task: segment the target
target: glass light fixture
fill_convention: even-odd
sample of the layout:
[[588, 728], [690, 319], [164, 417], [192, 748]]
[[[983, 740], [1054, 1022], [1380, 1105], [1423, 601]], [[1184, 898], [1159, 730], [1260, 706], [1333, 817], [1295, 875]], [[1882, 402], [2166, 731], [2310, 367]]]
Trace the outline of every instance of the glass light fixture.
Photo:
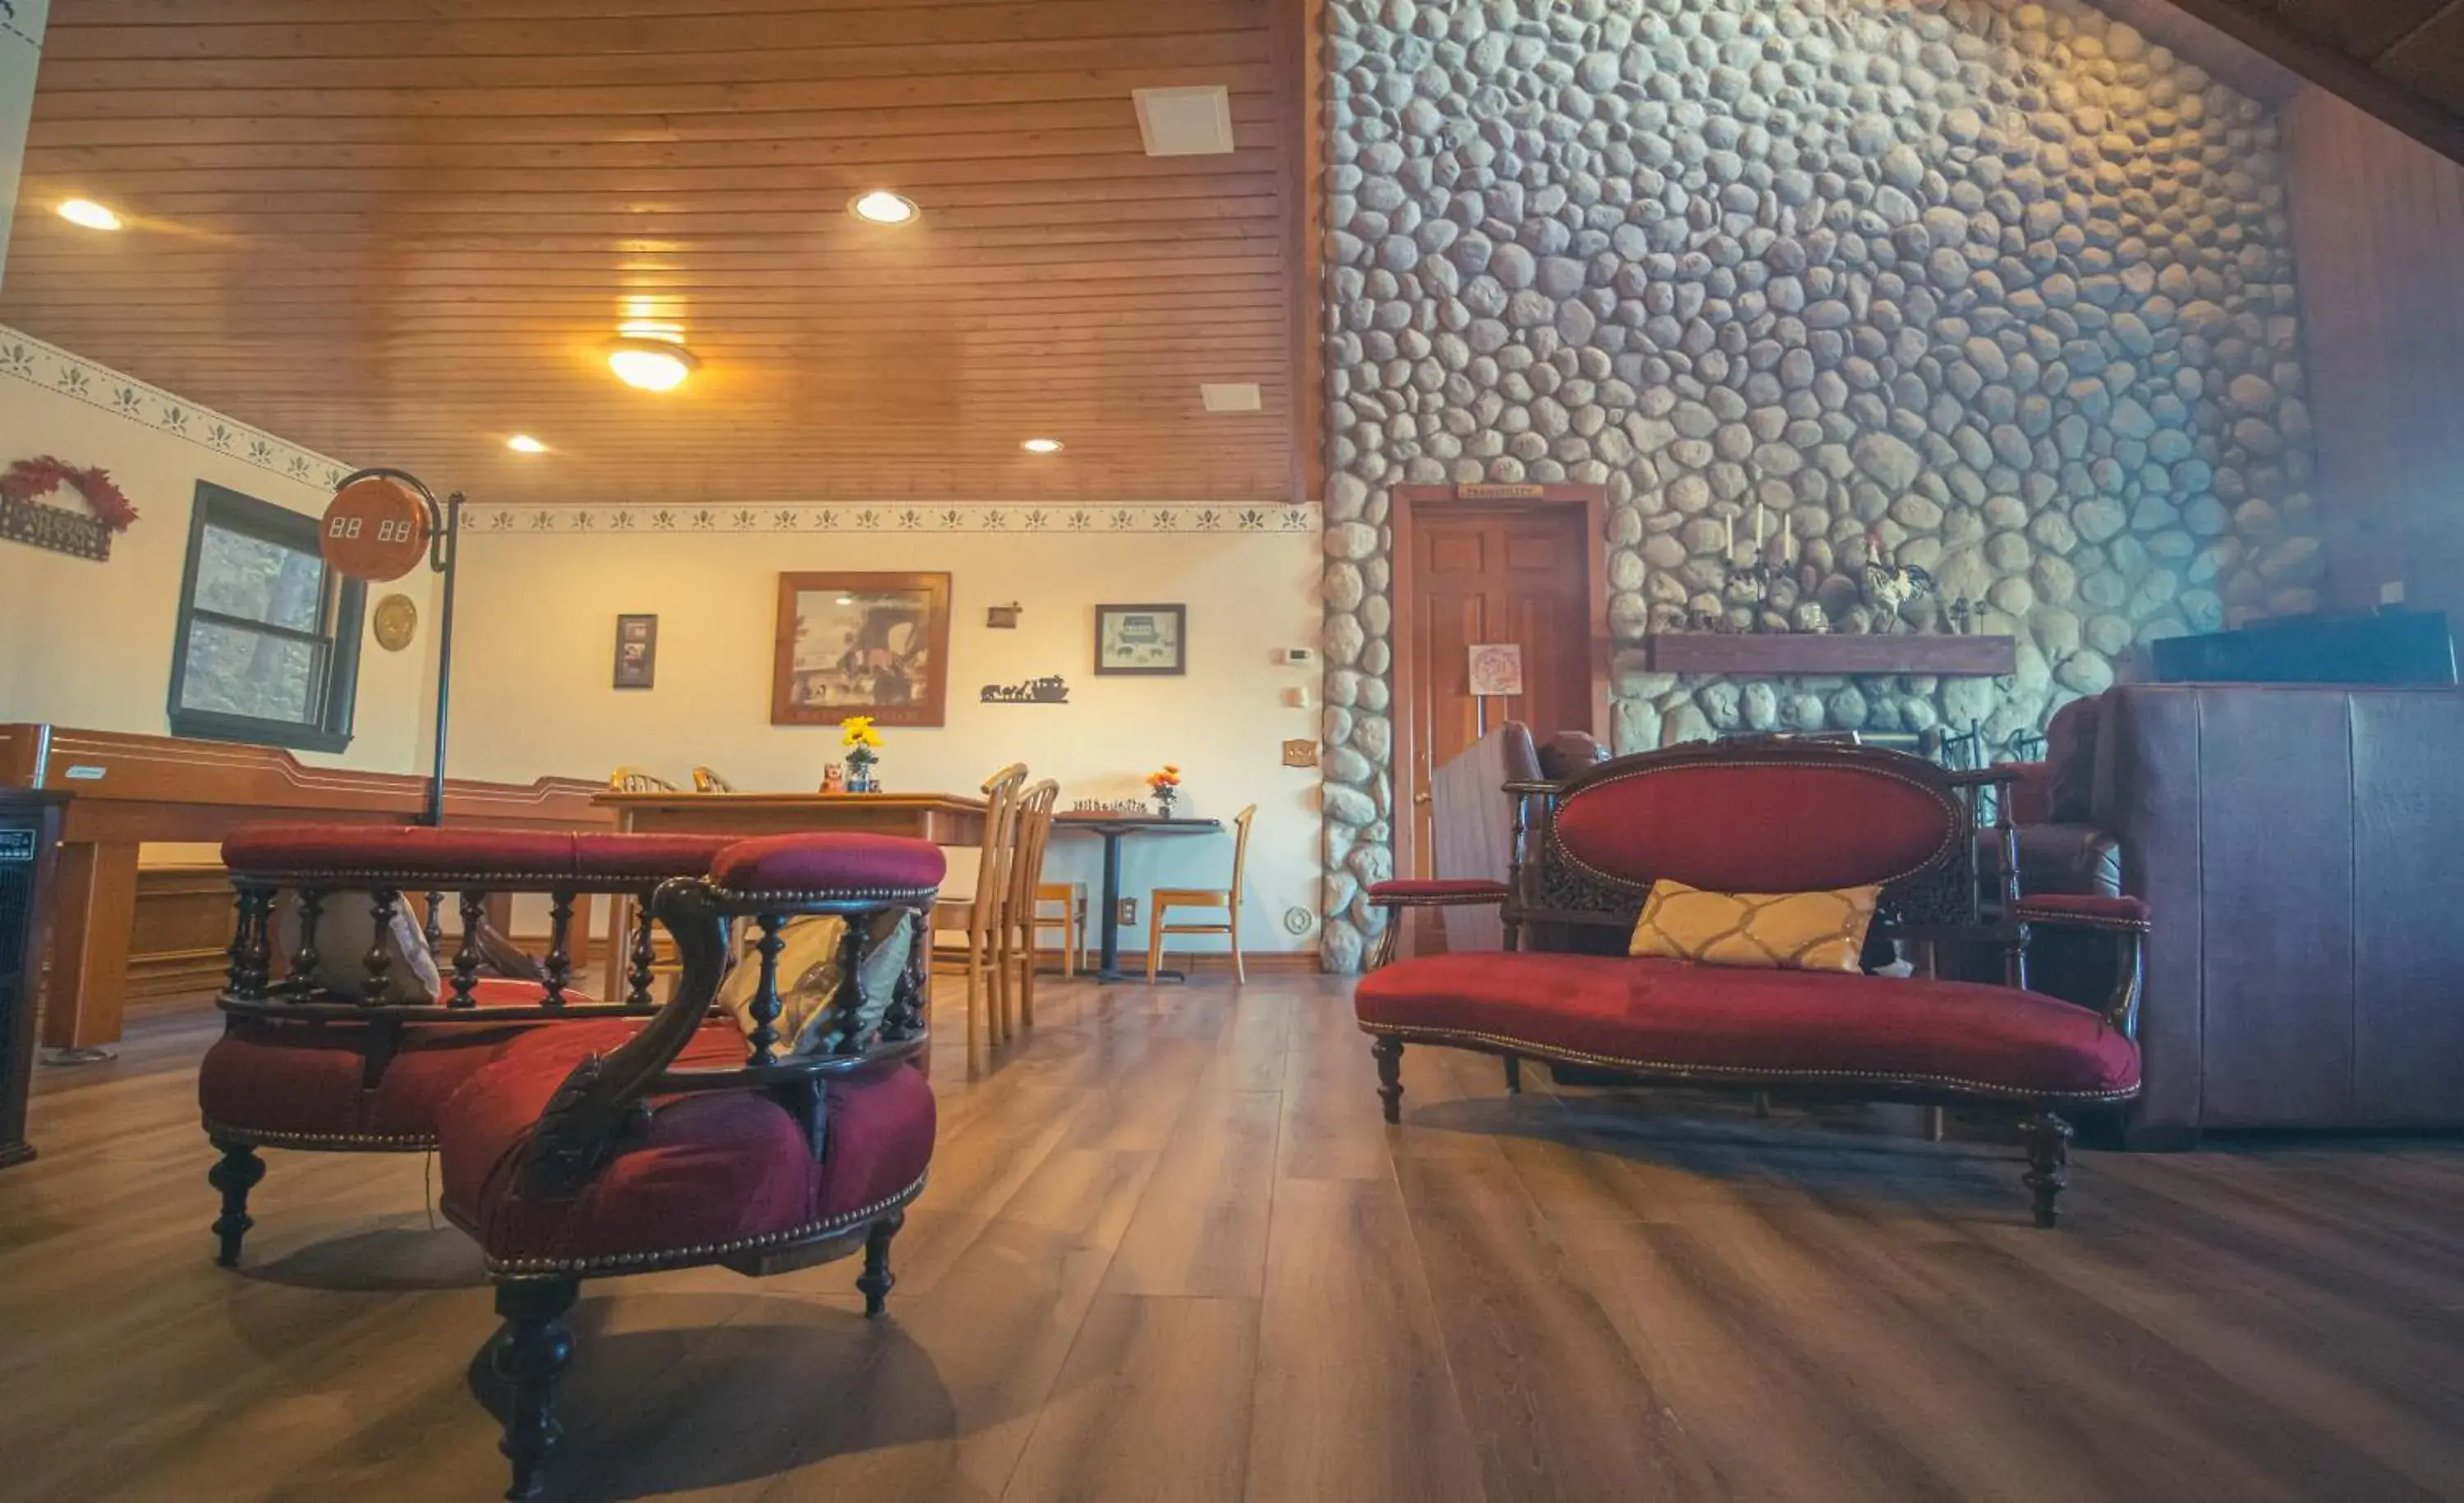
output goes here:
[[621, 338], [608, 343], [606, 359], [613, 373], [627, 385], [645, 390], [667, 391], [679, 386], [698, 367], [698, 360], [681, 344], [653, 339]]
[[919, 215], [918, 206], [912, 199], [886, 189], [875, 189], [862, 194], [850, 201], [848, 210], [858, 217], [875, 224], [897, 225], [908, 223]]
[[516, 433], [507, 440], [507, 447], [515, 452], [526, 454], [539, 454], [546, 452], [546, 446], [539, 440], [526, 433]]
[[122, 228], [122, 222], [115, 212], [104, 206], [87, 199], [77, 198], [61, 202], [56, 209], [58, 214], [72, 223], [87, 229], [99, 231], [117, 231]]
[[1065, 445], [1059, 440], [1047, 437], [1034, 437], [1023, 441], [1021, 447], [1028, 453], [1039, 454], [1048, 454], [1060, 453]]

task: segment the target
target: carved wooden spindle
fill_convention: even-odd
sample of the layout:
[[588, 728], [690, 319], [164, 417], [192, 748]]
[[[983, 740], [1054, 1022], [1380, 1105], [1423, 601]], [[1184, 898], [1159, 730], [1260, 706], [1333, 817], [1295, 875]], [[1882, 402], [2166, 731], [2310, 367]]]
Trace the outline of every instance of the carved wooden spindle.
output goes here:
[[863, 987], [862, 967], [870, 935], [872, 915], [847, 915], [840, 939], [837, 957], [838, 984], [832, 1002], [832, 1052], [840, 1054], [861, 1054], [870, 1042], [864, 1034], [863, 1019], [867, 1005]]
[[932, 933], [929, 909], [910, 910], [905, 921], [911, 926], [908, 957], [890, 1013], [885, 1018], [885, 1031], [901, 1039], [922, 1032], [928, 993]]
[[653, 918], [649, 909], [650, 894], [645, 893], [635, 907], [627, 1003], [630, 1007], [645, 1008], [650, 1006], [654, 961]]
[[460, 939], [453, 960], [449, 1006], [469, 1007], [475, 1006], [475, 981], [483, 957], [478, 938], [486, 918], [486, 894], [478, 890], [466, 890], [459, 895]]
[[553, 1008], [564, 1006], [566, 988], [572, 970], [570, 932], [576, 895], [570, 891], [556, 891], [551, 895], [551, 945], [543, 963], [545, 991], [544, 1006]]
[[391, 925], [399, 908], [400, 892], [390, 889], [378, 889], [371, 892], [371, 942], [362, 961], [366, 975], [362, 987], [363, 1001], [374, 1004], [385, 1001], [391, 963]]
[[425, 895], [425, 917], [423, 925], [423, 934], [431, 955], [441, 951], [442, 944], [441, 913], [444, 897], [443, 893], [431, 891]]
[[778, 1039], [775, 1024], [783, 1005], [777, 987], [778, 956], [783, 948], [783, 915], [762, 914], [757, 920], [762, 934], [754, 946], [759, 958], [759, 986], [749, 1007], [756, 1026], [750, 1035], [751, 1050], [748, 1064], [764, 1067], [775, 1062], [775, 1049]]
[[313, 976], [321, 960], [317, 944], [317, 935], [326, 893], [319, 889], [301, 889], [297, 895], [299, 924], [297, 946], [291, 958], [288, 980], [305, 985]]
[[244, 886], [237, 889], [232, 943], [227, 951], [227, 986], [237, 997], [262, 998], [271, 973], [270, 916], [274, 903], [274, 889], [257, 886]]

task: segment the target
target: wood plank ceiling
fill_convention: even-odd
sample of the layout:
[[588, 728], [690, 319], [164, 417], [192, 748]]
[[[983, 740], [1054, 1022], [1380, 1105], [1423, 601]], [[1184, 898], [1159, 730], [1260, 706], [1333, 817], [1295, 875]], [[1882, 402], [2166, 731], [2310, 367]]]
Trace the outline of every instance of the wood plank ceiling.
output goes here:
[[2453, 159], [2464, 163], [2464, 0], [2167, 0], [2177, 9], [2206, 22]]
[[[308, 446], [510, 501], [1290, 497], [1300, 488], [1293, 428], [1295, 132], [1276, 0], [55, 0], [0, 320]], [[1144, 156], [1133, 88], [1226, 84], [1237, 149], [1227, 155]], [[704, 366], [680, 391], [643, 394], [610, 378], [602, 344], [638, 318], [677, 324]], [[921, 221], [890, 231], [852, 218], [851, 197], [886, 186], [919, 203]], [[129, 221], [117, 235], [78, 230], [50, 211], [77, 195], [106, 203]], [[1199, 382], [1258, 382], [1262, 411], [1204, 413]], [[518, 430], [553, 451], [526, 459], [504, 448]], [[1057, 457], [1021, 453], [1030, 435], [1063, 439]]]

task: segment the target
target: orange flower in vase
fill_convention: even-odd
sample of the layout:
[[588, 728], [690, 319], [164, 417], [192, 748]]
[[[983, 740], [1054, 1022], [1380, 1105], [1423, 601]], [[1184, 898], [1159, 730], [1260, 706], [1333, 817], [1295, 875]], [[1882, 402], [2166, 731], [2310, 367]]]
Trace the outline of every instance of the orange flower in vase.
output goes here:
[[1155, 801], [1160, 817], [1172, 817], [1181, 780], [1179, 767], [1173, 764], [1167, 764], [1148, 775], [1146, 781]]

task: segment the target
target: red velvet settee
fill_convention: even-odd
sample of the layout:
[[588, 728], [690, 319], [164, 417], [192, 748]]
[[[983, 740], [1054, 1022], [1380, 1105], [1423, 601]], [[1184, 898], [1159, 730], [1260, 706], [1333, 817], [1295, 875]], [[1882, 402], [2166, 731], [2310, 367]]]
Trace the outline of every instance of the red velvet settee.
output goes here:
[[[435, 1147], [441, 1104], [501, 1049], [533, 1030], [651, 1013], [649, 932], [646, 922], [635, 934], [627, 999], [611, 1006], [570, 995], [576, 900], [596, 893], [648, 894], [664, 879], [703, 874], [728, 837], [273, 824], [236, 830], [222, 848], [238, 896], [228, 983], [220, 999], [226, 1029], [201, 1062], [198, 1091], [204, 1128], [220, 1157], [208, 1177], [221, 1195], [216, 1261], [233, 1267], [249, 1228], [248, 1194], [266, 1173], [259, 1148], [335, 1152], [422, 1152]], [[485, 906], [493, 894], [545, 894], [553, 914], [549, 952], [537, 965], [491, 944]], [[435, 994], [407, 975], [402, 946], [371, 942], [393, 926], [409, 895], [429, 894], [426, 948], [437, 957]], [[458, 897], [462, 931], [449, 959], [441, 946], [436, 910], [444, 894]], [[343, 917], [365, 918], [346, 955], [325, 955]], [[277, 945], [277, 917], [287, 902], [293, 937]]]
[[[1354, 994], [1359, 1025], [1373, 1037], [1387, 1119], [1400, 1120], [1400, 1054], [1407, 1044], [1435, 1044], [1611, 1071], [1630, 1079], [1779, 1093], [2006, 1108], [2026, 1142], [2035, 1221], [2052, 1227], [2066, 1176], [2069, 1110], [2126, 1102], [2139, 1089], [2137, 947], [2147, 917], [2136, 900], [2071, 895], [2022, 900], [2006, 888], [1986, 901], [1970, 793], [1997, 775], [1954, 775], [1913, 756], [1837, 743], [1776, 740], [1689, 746], [1608, 761], [1557, 784], [1525, 785], [1509, 912], [1523, 950], [1407, 960], [1364, 976]], [[1700, 965], [1624, 953], [1651, 882], [1663, 877], [1718, 893], [1786, 893], [1881, 885], [1868, 956], [1943, 944], [2003, 954], [2010, 984]], [[2107, 992], [2091, 1007], [2025, 989], [2030, 932], [2053, 925], [2102, 935], [2114, 952]]]

